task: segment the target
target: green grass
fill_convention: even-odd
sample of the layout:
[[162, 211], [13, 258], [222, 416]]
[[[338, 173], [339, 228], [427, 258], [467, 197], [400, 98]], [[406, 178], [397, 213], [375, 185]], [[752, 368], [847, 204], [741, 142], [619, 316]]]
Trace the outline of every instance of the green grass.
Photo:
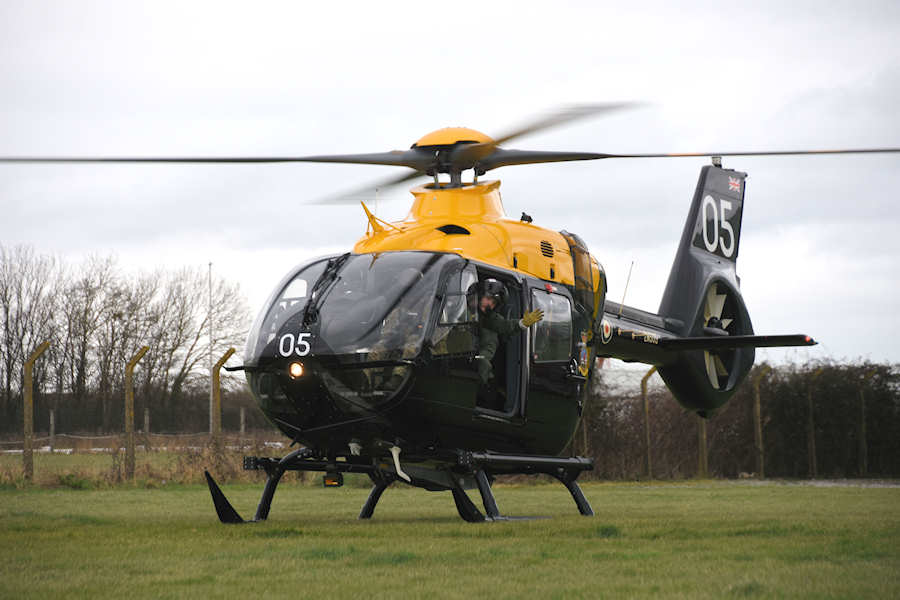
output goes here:
[[[679, 598], [860, 597], [883, 598], [900, 596], [900, 488], [812, 487], [774, 484], [752, 485], [736, 482], [694, 482], [673, 484], [585, 484], [584, 489], [598, 516], [582, 518], [562, 485], [496, 486], [500, 510], [509, 515], [545, 515], [551, 519], [471, 524], [459, 520], [450, 495], [396, 486], [386, 491], [371, 522], [354, 519], [368, 492], [359, 488], [325, 489], [288, 483], [277, 493], [269, 522], [236, 526], [219, 524], [204, 486], [178, 485], [149, 489], [124, 486], [107, 489], [36, 488], [0, 490], [0, 597], [260, 597], [349, 597], [520, 598], [671, 597]], [[261, 486], [241, 483], [222, 486], [244, 517], [252, 515]]]

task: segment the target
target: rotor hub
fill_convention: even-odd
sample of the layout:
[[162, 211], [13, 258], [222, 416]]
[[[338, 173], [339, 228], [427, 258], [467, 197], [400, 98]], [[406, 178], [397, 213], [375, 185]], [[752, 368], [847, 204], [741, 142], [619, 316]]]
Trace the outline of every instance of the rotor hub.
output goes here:
[[456, 144], [473, 143], [492, 143], [493, 139], [485, 134], [473, 129], [462, 127], [446, 127], [429, 133], [421, 138], [410, 147], [413, 148], [438, 146], [451, 146]]

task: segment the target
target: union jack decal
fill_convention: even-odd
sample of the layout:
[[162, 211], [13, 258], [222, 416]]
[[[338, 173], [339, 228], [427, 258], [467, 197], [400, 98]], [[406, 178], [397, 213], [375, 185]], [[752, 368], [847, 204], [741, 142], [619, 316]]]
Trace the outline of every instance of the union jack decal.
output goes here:
[[741, 179], [729, 176], [728, 179], [729, 191], [740, 191], [740, 180]]

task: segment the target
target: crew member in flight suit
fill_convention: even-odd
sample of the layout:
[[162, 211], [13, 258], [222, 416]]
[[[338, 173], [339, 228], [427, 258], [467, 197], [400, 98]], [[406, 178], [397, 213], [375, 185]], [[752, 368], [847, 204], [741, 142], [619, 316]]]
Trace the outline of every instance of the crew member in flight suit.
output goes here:
[[[417, 348], [422, 336], [422, 312], [427, 298], [415, 293], [416, 287], [423, 277], [421, 272], [414, 268], [406, 268], [397, 275], [392, 284], [394, 288], [401, 291], [395, 306], [382, 318], [382, 335], [368, 354], [368, 361], [395, 360], [414, 357]], [[409, 369], [387, 366], [380, 370], [370, 370], [370, 384], [373, 388], [393, 391], [399, 388], [403, 381], [402, 373]]]
[[507, 338], [518, 332], [531, 326], [543, 319], [544, 313], [539, 309], [524, 314], [521, 319], [506, 319], [497, 312], [506, 302], [508, 298], [508, 292], [505, 286], [497, 280], [492, 278], [488, 278], [473, 285], [477, 292], [478, 327], [479, 343], [475, 362], [482, 384], [487, 384], [493, 377], [493, 370], [492, 361], [500, 341], [500, 337]]

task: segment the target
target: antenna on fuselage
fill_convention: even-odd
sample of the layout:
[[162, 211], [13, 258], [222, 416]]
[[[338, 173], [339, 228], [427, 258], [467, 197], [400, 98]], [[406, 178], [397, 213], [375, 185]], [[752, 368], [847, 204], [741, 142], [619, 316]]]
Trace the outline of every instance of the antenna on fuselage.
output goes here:
[[625, 305], [625, 300], [629, 283], [631, 277], [634, 264], [632, 260], [629, 270], [628, 276], [626, 280], [625, 288], [624, 288], [622, 301], [620, 305], [619, 311], [617, 316], [621, 317], [623, 309]]

